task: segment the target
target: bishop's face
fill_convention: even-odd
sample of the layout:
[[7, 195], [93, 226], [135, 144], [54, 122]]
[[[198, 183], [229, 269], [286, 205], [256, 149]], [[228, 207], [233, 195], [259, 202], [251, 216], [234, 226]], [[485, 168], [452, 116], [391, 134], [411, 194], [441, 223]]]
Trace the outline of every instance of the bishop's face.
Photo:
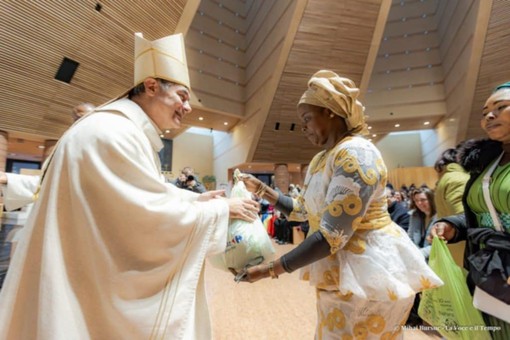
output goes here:
[[163, 131], [171, 129], [176, 129], [181, 127], [182, 121], [185, 116], [192, 111], [189, 101], [190, 97], [189, 91], [185, 86], [178, 84], [163, 84], [159, 82], [159, 86], [155, 94], [153, 103], [154, 107], [150, 115], [151, 119], [155, 122], [159, 129]]

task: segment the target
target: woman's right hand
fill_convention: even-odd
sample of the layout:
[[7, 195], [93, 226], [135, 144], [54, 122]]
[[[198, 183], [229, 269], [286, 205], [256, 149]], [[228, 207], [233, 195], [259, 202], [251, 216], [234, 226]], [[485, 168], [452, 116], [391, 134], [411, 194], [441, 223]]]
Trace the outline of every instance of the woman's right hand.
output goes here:
[[258, 191], [264, 183], [263, 183], [258, 179], [254, 176], [250, 174], [241, 174], [239, 178], [239, 179], [243, 181], [248, 191], [254, 193]]
[[455, 236], [456, 230], [450, 223], [446, 222], [437, 222], [431, 227], [429, 235], [427, 236], [427, 240], [430, 244], [435, 236], [437, 236], [441, 239], [446, 241], [447, 242], [454, 238]]
[[226, 200], [229, 206], [229, 218], [234, 219], [240, 219], [249, 222], [254, 222], [258, 217], [258, 213], [260, 209], [259, 203], [251, 199], [245, 198], [244, 199], [240, 198], [228, 198]]

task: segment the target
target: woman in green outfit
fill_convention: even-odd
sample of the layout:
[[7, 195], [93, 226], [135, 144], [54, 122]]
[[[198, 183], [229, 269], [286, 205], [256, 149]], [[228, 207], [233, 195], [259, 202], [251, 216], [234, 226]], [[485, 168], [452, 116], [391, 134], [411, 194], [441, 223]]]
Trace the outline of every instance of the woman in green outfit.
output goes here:
[[[440, 219], [431, 230], [431, 236], [438, 236], [452, 243], [462, 240], [467, 240], [464, 265], [468, 271], [468, 284], [475, 293], [475, 302], [478, 295], [487, 293], [510, 308], [510, 117], [510, 81], [497, 87], [487, 100], [482, 113], [481, 126], [490, 139], [466, 142], [461, 153], [461, 164], [471, 174], [463, 196], [464, 214]], [[500, 318], [484, 313], [486, 324], [492, 328], [491, 336], [495, 339], [510, 339], [510, 323], [508, 323], [508, 313], [499, 314]], [[484, 308], [489, 312], [495, 315], [493, 308]]]

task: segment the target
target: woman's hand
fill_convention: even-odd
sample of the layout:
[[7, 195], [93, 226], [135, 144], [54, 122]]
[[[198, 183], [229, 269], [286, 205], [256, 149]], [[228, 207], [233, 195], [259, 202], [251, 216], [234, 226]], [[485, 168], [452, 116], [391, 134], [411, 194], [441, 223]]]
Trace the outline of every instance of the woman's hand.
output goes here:
[[239, 179], [243, 181], [248, 191], [254, 193], [260, 190], [260, 189], [264, 184], [264, 183], [251, 174], [240, 174]]
[[[236, 276], [236, 280], [237, 282], [241, 281], [246, 282], [253, 283], [262, 279], [270, 277], [275, 278], [284, 273], [286, 273], [281, 263], [280, 258], [267, 264], [261, 264], [249, 267], [241, 272], [237, 272], [231, 268], [230, 269]], [[274, 276], [271, 275], [270, 266], [272, 266], [273, 274]]]
[[437, 222], [432, 226], [429, 235], [427, 236], [427, 240], [430, 244], [435, 236], [437, 236], [441, 239], [446, 241], [447, 242], [454, 238], [456, 233], [456, 230], [450, 223], [446, 222]]
[[229, 214], [230, 212], [229, 218], [234, 219], [240, 219], [248, 222], [252, 222], [259, 218], [258, 213], [260, 209], [259, 203], [251, 199], [243, 198], [245, 199], [239, 198], [228, 198], [226, 200], [229, 206]]

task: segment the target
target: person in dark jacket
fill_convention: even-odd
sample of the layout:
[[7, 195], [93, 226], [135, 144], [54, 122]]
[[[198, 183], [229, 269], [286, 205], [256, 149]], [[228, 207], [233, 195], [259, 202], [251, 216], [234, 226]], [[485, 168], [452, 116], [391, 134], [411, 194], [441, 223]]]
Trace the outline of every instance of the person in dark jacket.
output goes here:
[[[472, 291], [480, 289], [508, 305], [510, 304], [510, 143], [510, 81], [497, 87], [487, 100], [482, 113], [481, 126], [489, 138], [465, 143], [460, 153], [461, 165], [471, 174], [463, 196], [464, 214], [442, 218], [431, 228], [430, 237], [438, 236], [452, 243], [462, 240], [467, 240], [463, 266], [468, 270], [468, 285]], [[493, 327], [491, 334], [494, 339], [510, 339], [510, 323], [488, 313], [483, 313], [486, 324]], [[489, 308], [484, 311], [495, 313]], [[491, 205], [494, 209], [491, 215]]]
[[386, 187], [386, 195], [387, 199], [388, 211], [392, 220], [406, 231], [408, 230], [410, 217], [408, 210], [402, 202], [399, 202], [395, 196], [395, 191], [390, 188], [391, 187]]

